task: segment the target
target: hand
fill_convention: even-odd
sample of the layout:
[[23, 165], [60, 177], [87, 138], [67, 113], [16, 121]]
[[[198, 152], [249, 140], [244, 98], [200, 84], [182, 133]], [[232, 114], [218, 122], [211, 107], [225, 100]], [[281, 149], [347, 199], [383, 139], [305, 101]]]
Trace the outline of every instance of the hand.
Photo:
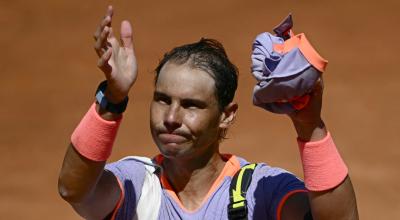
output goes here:
[[312, 91], [309, 93], [310, 97], [309, 103], [305, 107], [290, 114], [289, 115], [294, 125], [297, 132], [299, 138], [306, 141], [322, 139], [326, 134], [326, 129], [324, 124], [321, 118], [321, 113], [323, 92], [324, 86], [322, 76], [317, 81]]
[[308, 124], [312, 124], [319, 123], [321, 119], [322, 98], [324, 86], [322, 77], [320, 77], [316, 82], [311, 92], [309, 93], [310, 99], [308, 103], [305, 107], [290, 114], [289, 115], [293, 122], [294, 121], [298, 123]]
[[106, 14], [94, 34], [94, 38], [96, 42], [94, 47], [99, 58], [97, 65], [102, 71], [104, 73], [108, 83], [105, 95], [109, 101], [116, 104], [121, 102], [128, 94], [130, 89], [136, 80], [137, 76], [137, 63], [133, 47], [132, 30], [131, 24], [125, 20], [121, 22], [120, 39], [120, 43], [116, 38], [113, 32], [113, 28], [111, 26], [113, 11], [112, 6], [108, 6]]

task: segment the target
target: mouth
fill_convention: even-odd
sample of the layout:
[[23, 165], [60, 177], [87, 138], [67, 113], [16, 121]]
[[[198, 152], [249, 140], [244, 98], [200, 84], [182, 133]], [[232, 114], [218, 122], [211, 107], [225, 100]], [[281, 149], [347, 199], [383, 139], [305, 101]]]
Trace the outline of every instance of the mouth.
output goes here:
[[188, 139], [187, 138], [183, 136], [178, 134], [162, 133], [158, 135], [158, 137], [162, 144], [167, 145], [177, 145], [182, 144], [188, 141]]
[[159, 132], [158, 137], [161, 142], [162, 143], [166, 145], [176, 145], [181, 144], [188, 141], [188, 138], [181, 134], [167, 133], [160, 133]]
[[186, 137], [182, 136], [183, 135], [173, 134], [166, 133], [162, 133], [158, 135], [158, 136], [161, 142], [165, 144], [180, 144], [187, 141]]

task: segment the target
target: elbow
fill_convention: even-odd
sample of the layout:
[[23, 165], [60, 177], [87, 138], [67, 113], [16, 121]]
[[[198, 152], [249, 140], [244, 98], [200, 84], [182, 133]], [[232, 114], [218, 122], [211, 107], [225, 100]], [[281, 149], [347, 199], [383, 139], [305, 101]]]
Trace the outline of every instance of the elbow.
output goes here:
[[67, 183], [67, 181], [63, 180], [61, 176], [58, 180], [58, 192], [61, 198], [67, 202], [71, 204], [76, 204], [80, 203], [84, 200], [86, 196], [85, 193], [82, 193], [81, 190], [77, 189], [70, 184]]
[[68, 202], [72, 201], [75, 197], [75, 195], [74, 197], [72, 192], [71, 194], [71, 190], [67, 190], [69, 189], [63, 184], [62, 183], [59, 178], [58, 185], [58, 192], [61, 198], [66, 201]]

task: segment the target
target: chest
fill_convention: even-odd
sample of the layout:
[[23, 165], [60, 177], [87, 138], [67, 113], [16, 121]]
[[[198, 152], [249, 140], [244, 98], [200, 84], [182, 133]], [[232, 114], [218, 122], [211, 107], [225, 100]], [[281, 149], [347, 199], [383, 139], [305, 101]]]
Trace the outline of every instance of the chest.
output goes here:
[[[200, 206], [194, 211], [190, 211], [183, 206], [182, 202], [171, 196], [169, 192], [164, 189], [162, 195], [160, 211], [159, 219], [162, 220], [170, 219], [195, 220], [201, 220], [205, 219], [210, 220], [214, 220], [228, 219], [228, 212], [227, 208], [229, 203], [229, 182], [224, 182], [215, 192], [203, 201], [202, 201]], [[253, 207], [249, 207], [249, 217], [252, 216]], [[249, 200], [249, 206], [253, 206], [254, 202]], [[251, 200], [251, 198], [247, 199]]]

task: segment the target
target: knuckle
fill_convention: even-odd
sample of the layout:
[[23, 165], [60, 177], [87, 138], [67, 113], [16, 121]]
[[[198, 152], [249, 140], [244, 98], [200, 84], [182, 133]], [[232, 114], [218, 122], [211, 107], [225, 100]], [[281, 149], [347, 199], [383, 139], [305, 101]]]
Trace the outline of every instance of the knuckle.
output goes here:
[[108, 16], [105, 16], [102, 21], [101, 24], [103, 26], [107, 25], [109, 22], [108, 18], [106, 17]]
[[101, 38], [104, 40], [106, 37], [108, 33], [105, 29], [104, 29], [101, 34]]
[[105, 52], [101, 57], [101, 59], [104, 60], [102, 61], [107, 60], [108, 54], [108, 53], [106, 50]]
[[98, 51], [101, 49], [101, 48], [98, 42], [96, 42], [94, 46], [95, 50]]
[[107, 49], [104, 49], [103, 53], [101, 57], [101, 58], [103, 61], [108, 60], [108, 59], [110, 55], [109, 53], [111, 52]]
[[93, 34], [94, 41], [95, 40], [97, 40], [99, 36], [98, 35], [96, 32], [95, 34]]
[[97, 67], [102, 68], [102, 67], [104, 63], [102, 59], [99, 59], [97, 63]]

